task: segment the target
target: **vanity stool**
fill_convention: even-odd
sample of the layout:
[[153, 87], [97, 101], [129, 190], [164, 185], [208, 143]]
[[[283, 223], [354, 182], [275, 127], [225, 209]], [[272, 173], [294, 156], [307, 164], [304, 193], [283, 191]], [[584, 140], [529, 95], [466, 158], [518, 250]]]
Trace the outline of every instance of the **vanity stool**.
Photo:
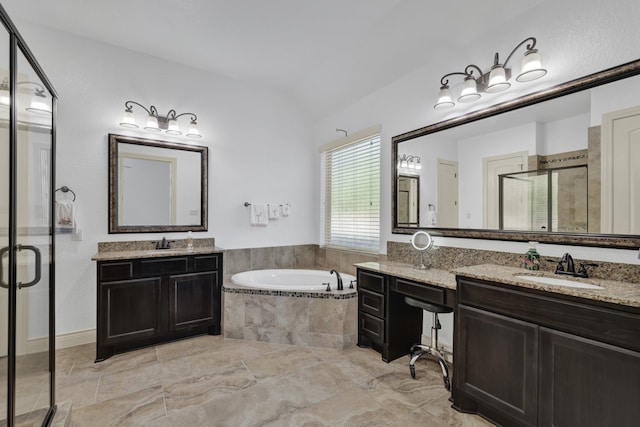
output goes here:
[[415, 380], [415, 362], [424, 355], [432, 355], [436, 357], [442, 371], [445, 388], [450, 391], [451, 387], [448, 368], [443, 356], [445, 354], [444, 350], [439, 349], [437, 345], [438, 337], [438, 329], [442, 329], [438, 317], [438, 313], [449, 313], [453, 312], [453, 308], [426, 302], [409, 297], [405, 297], [405, 303], [409, 305], [432, 313], [433, 317], [433, 324], [431, 330], [431, 345], [429, 346], [418, 344], [413, 345], [410, 350], [411, 359], [409, 365], [411, 375]]

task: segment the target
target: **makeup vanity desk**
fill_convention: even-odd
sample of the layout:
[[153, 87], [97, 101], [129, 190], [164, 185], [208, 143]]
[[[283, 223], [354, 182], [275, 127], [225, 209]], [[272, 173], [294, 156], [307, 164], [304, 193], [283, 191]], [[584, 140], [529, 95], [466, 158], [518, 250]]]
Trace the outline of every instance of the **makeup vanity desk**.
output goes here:
[[408, 296], [439, 305], [454, 307], [456, 295], [456, 281], [455, 274], [449, 271], [437, 269], [418, 270], [407, 264], [389, 261], [382, 262], [368, 262], [356, 264], [357, 269], [358, 299], [358, 346], [371, 347], [382, 354], [382, 360], [389, 362], [407, 354], [413, 344], [421, 342], [423, 310], [406, 305], [403, 297]]
[[[404, 304], [405, 295], [454, 308], [454, 366], [451, 398], [454, 408], [462, 412], [477, 413], [501, 425], [527, 426], [566, 425], [635, 425], [640, 417], [640, 305], [640, 284], [610, 280], [570, 278], [573, 286], [559, 286], [531, 281], [528, 276], [556, 279], [563, 277], [547, 272], [530, 272], [520, 268], [497, 265], [481, 265], [458, 268], [452, 271], [434, 269], [418, 270], [407, 264], [386, 261], [356, 264], [358, 275], [358, 346], [370, 346], [382, 354], [382, 359], [388, 362], [408, 354], [411, 345], [420, 341], [422, 325], [422, 310]], [[597, 288], [573, 287], [581, 283]]]

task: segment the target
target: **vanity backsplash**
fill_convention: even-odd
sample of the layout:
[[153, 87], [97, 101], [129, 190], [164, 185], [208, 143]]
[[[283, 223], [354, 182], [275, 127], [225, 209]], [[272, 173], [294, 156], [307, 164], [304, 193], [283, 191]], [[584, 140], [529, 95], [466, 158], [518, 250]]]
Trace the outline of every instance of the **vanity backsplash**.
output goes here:
[[[483, 264], [494, 264], [515, 267], [523, 266], [523, 254], [464, 248], [446, 247], [433, 247], [425, 253], [425, 264], [430, 267], [442, 269], [453, 269], [467, 266]], [[640, 265], [616, 263], [580, 259], [576, 259], [576, 268], [579, 266], [578, 262], [599, 264], [597, 267], [587, 267], [588, 277], [638, 283], [640, 279]], [[412, 247], [410, 243], [394, 242], [387, 242], [387, 260], [419, 265], [421, 254]], [[558, 262], [548, 262], [547, 259], [554, 259], [558, 257], [549, 257], [541, 256], [540, 270], [554, 272]]]
[[[163, 239], [161, 238], [156, 240], [134, 241], [101, 242], [98, 242], [98, 252], [144, 251], [156, 249], [156, 244]], [[206, 248], [215, 247], [215, 238], [193, 238], [193, 244], [194, 248]], [[167, 240], [170, 242], [171, 248], [176, 249], [187, 249], [187, 239], [176, 239], [168, 238]]]

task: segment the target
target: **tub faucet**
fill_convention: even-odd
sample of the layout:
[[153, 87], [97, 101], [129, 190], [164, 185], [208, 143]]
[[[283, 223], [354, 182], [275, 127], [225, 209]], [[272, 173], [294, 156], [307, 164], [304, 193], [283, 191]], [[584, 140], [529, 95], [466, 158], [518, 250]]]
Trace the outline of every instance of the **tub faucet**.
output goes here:
[[335, 273], [337, 278], [337, 290], [343, 290], [343, 285], [342, 278], [339, 272], [334, 269], [333, 268], [330, 272], [330, 274], [331, 274]]

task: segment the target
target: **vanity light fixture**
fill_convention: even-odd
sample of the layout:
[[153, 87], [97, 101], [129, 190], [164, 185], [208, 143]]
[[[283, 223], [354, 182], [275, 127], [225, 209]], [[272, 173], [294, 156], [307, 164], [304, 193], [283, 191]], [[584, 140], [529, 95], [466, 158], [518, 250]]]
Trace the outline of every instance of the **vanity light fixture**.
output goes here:
[[[535, 47], [537, 40], [533, 37], [529, 37], [517, 45], [507, 57], [504, 63], [500, 64], [498, 52], [494, 55], [494, 63], [489, 72], [485, 73], [477, 66], [473, 64], [466, 66], [463, 72], [454, 72], [444, 75], [440, 80], [441, 85], [438, 99], [433, 108], [438, 109], [447, 109], [455, 106], [449, 85], [449, 77], [455, 75], [464, 76], [462, 91], [457, 101], [461, 103], [467, 103], [476, 101], [481, 98], [481, 93], [495, 93], [503, 91], [510, 87], [511, 68], [507, 67], [508, 62], [516, 51], [526, 43], [526, 49], [522, 62], [520, 73], [515, 80], [519, 82], [526, 82], [538, 79], [546, 75], [547, 70], [542, 68], [540, 55]], [[478, 71], [478, 76], [474, 76], [474, 71]]]
[[[16, 90], [22, 86], [27, 87], [31, 86], [34, 92], [30, 93], [30, 87], [26, 92], [32, 94], [29, 105], [25, 110], [34, 113], [42, 115], [50, 115], [52, 114], [50, 98], [46, 95], [46, 89], [39, 83], [28, 81], [20, 81], [16, 83], [17, 87]], [[9, 80], [6, 76], [0, 83], [0, 105], [6, 107], [10, 105]]]
[[123, 118], [119, 125], [126, 128], [138, 128], [133, 111], [133, 106], [136, 105], [142, 108], [147, 114], [146, 123], [143, 130], [154, 132], [160, 132], [164, 131], [167, 135], [183, 135], [179, 127], [177, 119], [182, 116], [190, 116], [191, 118], [187, 133], [184, 135], [191, 138], [199, 138], [202, 136], [198, 130], [197, 125], [197, 116], [193, 113], [183, 113], [179, 114], [172, 109], [164, 116], [159, 115], [155, 106], [151, 105], [148, 109], [139, 103], [132, 101], [127, 101], [125, 104], [125, 110]]
[[406, 168], [419, 170], [423, 169], [420, 161], [420, 157], [412, 155], [408, 155], [404, 154], [400, 157], [399, 162], [400, 168]]

